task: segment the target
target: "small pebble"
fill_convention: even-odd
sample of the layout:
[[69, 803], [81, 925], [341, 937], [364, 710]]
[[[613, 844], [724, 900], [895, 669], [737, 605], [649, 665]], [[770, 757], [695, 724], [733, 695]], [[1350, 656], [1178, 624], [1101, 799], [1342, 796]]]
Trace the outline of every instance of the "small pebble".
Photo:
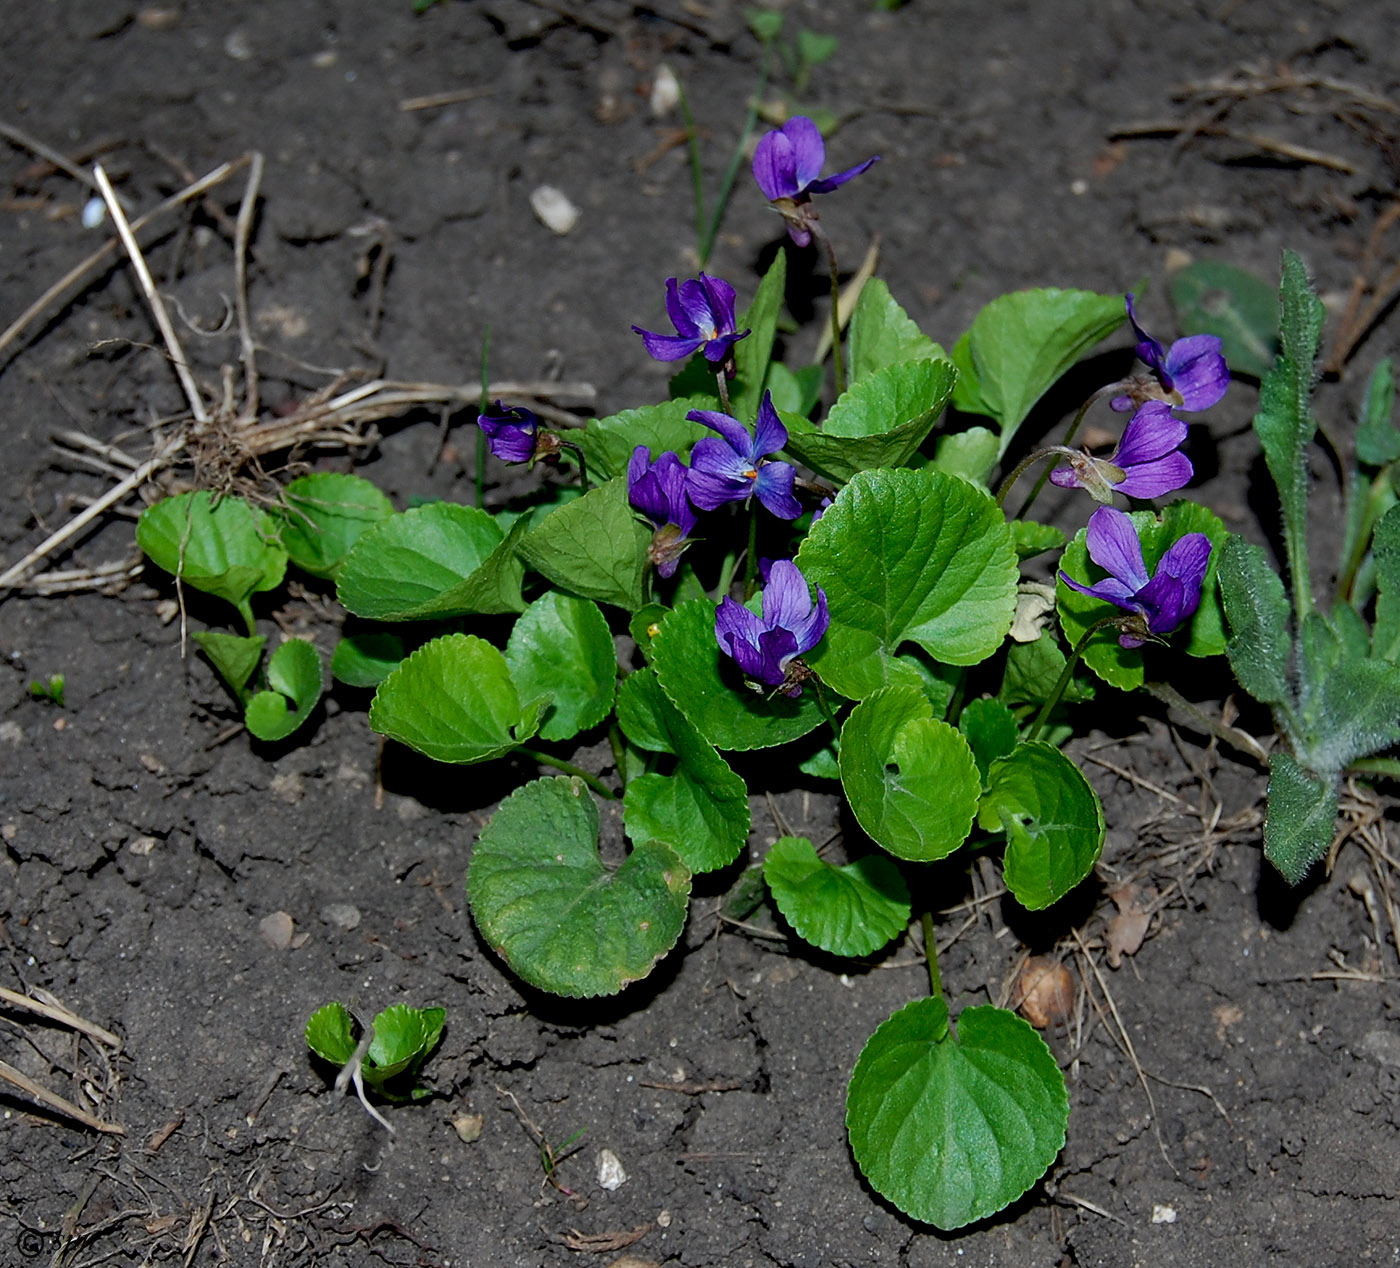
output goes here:
[[352, 904], [346, 903], [332, 903], [323, 908], [320, 914], [322, 919], [327, 923], [347, 931], [355, 929], [361, 922], [362, 916], [360, 910]]
[[259, 931], [265, 942], [275, 950], [287, 950], [292, 946], [294, 931], [294, 922], [292, 917], [284, 911], [277, 911], [263, 918], [259, 923]]
[[143, 835], [135, 838], [127, 844], [128, 853], [138, 856], [149, 856], [159, 843], [156, 837], [148, 835]]
[[627, 1174], [621, 1161], [615, 1153], [608, 1149], [601, 1149], [597, 1156], [596, 1173], [599, 1186], [611, 1192], [619, 1188], [627, 1180]]
[[471, 1144], [478, 1140], [482, 1134], [484, 1123], [484, 1116], [479, 1113], [474, 1114], [462, 1114], [451, 1119], [452, 1126], [462, 1143]]
[[18, 745], [22, 744], [24, 740], [23, 728], [18, 723], [11, 721], [6, 721], [0, 724], [0, 742]]
[[1177, 1220], [1177, 1212], [1174, 1207], [1164, 1204], [1154, 1204], [1152, 1209], [1151, 1222], [1155, 1224], [1174, 1224]]
[[680, 87], [676, 76], [669, 66], [663, 63], [658, 67], [653, 83], [649, 103], [652, 116], [659, 119], [670, 113], [679, 104], [680, 94]]
[[232, 59], [243, 62], [249, 61], [253, 55], [253, 47], [247, 32], [241, 29], [236, 29], [227, 36], [223, 43], [223, 50]]
[[562, 191], [548, 185], [541, 185], [530, 194], [530, 205], [537, 218], [554, 233], [561, 236], [568, 234], [576, 225], [580, 215], [579, 210]]
[[84, 228], [89, 230], [97, 228], [104, 222], [106, 215], [106, 206], [104, 200], [100, 197], [92, 197], [84, 204], [81, 215], [81, 222]]

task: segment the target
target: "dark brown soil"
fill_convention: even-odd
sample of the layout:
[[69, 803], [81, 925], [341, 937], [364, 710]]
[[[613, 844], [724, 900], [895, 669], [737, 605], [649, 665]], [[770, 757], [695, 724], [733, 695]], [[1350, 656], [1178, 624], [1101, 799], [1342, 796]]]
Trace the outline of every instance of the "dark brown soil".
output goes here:
[[[1067, 1067], [1073, 1111], [1067, 1146], [1046, 1179], [1000, 1217], [950, 1236], [908, 1221], [863, 1185], [844, 1141], [844, 1082], [867, 1035], [927, 983], [907, 943], [873, 968], [829, 963], [717, 920], [724, 877], [700, 886], [683, 944], [650, 979], [615, 1000], [569, 1004], [524, 991], [474, 935], [461, 886], [473, 840], [500, 795], [533, 769], [436, 767], [378, 747], [361, 694], [337, 688], [299, 739], [273, 749], [251, 742], [204, 661], [180, 658], [180, 625], [158, 613], [171, 588], [153, 574], [114, 595], [0, 595], [0, 985], [51, 995], [123, 1039], [109, 1067], [63, 1028], [4, 1012], [0, 1058], [127, 1131], [103, 1137], [1, 1094], [0, 1264], [481, 1265], [603, 1264], [721, 1266], [1349, 1265], [1400, 1261], [1400, 1029], [1397, 950], [1348, 881], [1380, 883], [1355, 845], [1343, 845], [1332, 875], [1293, 895], [1260, 863], [1261, 770], [1170, 724], [1148, 701], [1111, 700], [1077, 750], [1111, 824], [1099, 881], [1037, 921], [992, 903], [939, 918], [952, 1005], [999, 1000], [1024, 948], [1062, 952], [1090, 989], [1077, 1020], [1047, 1036]], [[738, 133], [760, 57], [735, 5], [444, 0], [417, 16], [410, 1], [229, 4], [67, 0], [9, 8], [0, 55], [6, 122], [86, 164], [100, 157], [135, 210], [251, 148], [267, 156], [248, 283], [269, 408], [296, 404], [344, 368], [445, 383], [472, 383], [487, 324], [495, 377], [592, 381], [599, 415], [661, 396], [666, 378], [627, 327], [656, 324], [663, 279], [695, 271], [690, 175], [675, 116], [653, 119], [647, 93], [662, 61], [678, 73], [703, 131], [711, 194]], [[1397, 196], [1400, 62], [1390, 3], [912, 3], [891, 14], [843, 0], [784, 5], [787, 20], [841, 37], [801, 102], [847, 117], [830, 148], [842, 167], [877, 152], [883, 161], [830, 203], [823, 221], [851, 266], [878, 233], [883, 277], [920, 324], [949, 345], [984, 302], [1016, 286], [1151, 287], [1139, 309], [1155, 331], [1173, 330], [1164, 281], [1173, 250], [1275, 274], [1282, 247], [1301, 251], [1336, 315], [1373, 224]], [[112, 270], [0, 354], [0, 562], [15, 561], [108, 481], [58, 460], [49, 438], [67, 428], [141, 452], [140, 428], [185, 404], [125, 267]], [[301, 1031], [311, 1010], [336, 997], [371, 1012], [395, 1001], [446, 1006], [447, 1038], [426, 1069], [439, 1098], [392, 1112], [392, 1139], [309, 1063]], [[78, 221], [89, 191], [18, 144], [0, 152], [0, 310], [8, 321], [102, 239]], [[230, 226], [204, 210], [149, 243], [148, 256], [203, 384], [236, 359]], [[1238, 531], [1266, 538], [1273, 513], [1254, 484], [1253, 385], [1241, 383], [1193, 434], [1201, 498]], [[396, 498], [470, 497], [472, 432], [424, 413], [390, 421], [366, 471]], [[748, 295], [782, 230], [743, 177], [711, 266]], [[1101, 953], [1116, 887], [1129, 878], [1161, 899], [1143, 948], [1111, 969]], [[1391, 314], [1319, 400], [1322, 418], [1343, 436], [1372, 365], [1400, 343]], [[312, 590], [259, 619], [333, 644], [336, 605]], [[796, 257], [794, 350], [811, 350], [825, 286], [814, 259]], [[54, 566], [94, 566], [133, 551], [130, 516], [110, 518]], [[575, 230], [557, 238], [530, 214], [529, 192], [548, 182], [581, 209]], [[777, 803], [793, 830], [828, 835], [833, 799], [798, 789]], [[555, 1144], [585, 1132], [549, 1187], [523, 1113]], [[753, 858], [781, 834], [755, 767]], [[1335, 472], [1318, 462], [1321, 540], [1335, 540]], [[1129, 363], [1123, 342], [1073, 386], [1079, 396]], [[1217, 77], [1251, 90], [1235, 105], [1182, 93]], [[598, 1151], [616, 1152], [629, 1176], [613, 1193], [596, 1183]], [[997, 882], [949, 869], [950, 909]], [[373, 243], [391, 254], [381, 305], [362, 266]], [[293, 946], [275, 950], [260, 922], [279, 911], [296, 921]], [[63, 672], [64, 709], [30, 698], [29, 681]], [[1181, 125], [1182, 134], [1113, 141], [1114, 128], [1146, 122]], [[1229, 684], [1213, 676], [1181, 684], [1190, 696], [1219, 701]], [[1077, 402], [1069, 392], [1032, 418], [1031, 438]], [[405, 98], [472, 89], [455, 104], [405, 110]], [[236, 215], [242, 177], [219, 190], [218, 206]], [[466, 1144], [452, 1123], [479, 1113], [481, 1137]], [[1104, 991], [1147, 1077], [1135, 1073]]]

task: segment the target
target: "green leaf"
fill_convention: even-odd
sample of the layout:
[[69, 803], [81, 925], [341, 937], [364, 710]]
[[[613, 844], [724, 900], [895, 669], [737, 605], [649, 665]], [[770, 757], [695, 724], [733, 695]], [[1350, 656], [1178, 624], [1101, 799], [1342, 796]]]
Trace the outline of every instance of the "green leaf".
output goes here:
[[744, 10], [745, 21], [754, 35], [762, 44], [774, 39], [780, 34], [783, 24], [784, 16], [780, 10], [764, 8], [748, 8]]
[[986, 485], [990, 474], [1000, 455], [1000, 442], [996, 434], [984, 427], [976, 426], [964, 431], [940, 436], [936, 443], [933, 464], [937, 469], [981, 485]]
[[527, 984], [556, 994], [579, 998], [610, 994], [647, 975], [675, 943], [685, 922], [691, 875], [671, 846], [655, 841], [636, 847], [614, 872], [605, 868], [598, 854], [598, 813], [583, 781], [554, 778], [528, 783], [503, 802], [477, 840], [467, 877], [467, 890], [473, 917], [485, 940]]
[[239, 636], [217, 631], [201, 631], [192, 634], [192, 638], [208, 658], [222, 679], [240, 699], [261, 658], [266, 639], [265, 635]]
[[700, 424], [688, 421], [685, 415], [692, 410], [716, 408], [712, 393], [708, 396], [693, 396], [620, 412], [607, 418], [590, 420], [584, 429], [568, 433], [570, 438], [584, 453], [590, 476], [598, 481], [625, 476], [633, 451], [639, 446], [647, 446], [654, 460], [669, 449], [685, 459], [696, 440], [714, 434]]
[[366, 1076], [374, 1076], [375, 1082], [383, 1082], [418, 1066], [440, 1038], [446, 1011], [441, 1008], [418, 1009], [404, 1004], [394, 1004], [377, 1014], [373, 1022], [374, 1034], [367, 1055]]
[[734, 662], [720, 651], [714, 632], [716, 604], [704, 599], [681, 604], [666, 617], [653, 641], [653, 665], [665, 695], [706, 740], [721, 750], [747, 750], [777, 746], [806, 734], [823, 723], [823, 716], [810, 686], [798, 699], [749, 687]]
[[251, 594], [274, 589], [284, 578], [287, 556], [277, 540], [277, 526], [270, 516], [257, 511], [241, 498], [227, 497], [216, 500], [204, 490], [164, 499], [142, 513], [136, 529], [137, 544], [154, 563], [189, 586], [224, 599], [237, 608], [252, 634]]
[[539, 733], [546, 740], [565, 740], [601, 722], [612, 709], [617, 671], [617, 652], [605, 617], [593, 602], [550, 591], [529, 606], [513, 627], [504, 656], [517, 692], [528, 699], [547, 694], [552, 698]]
[[[1048, 698], [1064, 669], [1066, 657], [1054, 638], [1047, 633], [1030, 643], [1013, 643], [1008, 647], [1006, 665], [998, 698], [1005, 705], [1040, 705]], [[1089, 681], [1072, 678], [1062, 697], [1064, 703], [1076, 703], [1093, 699], [1095, 690]]]
[[1067, 540], [1063, 531], [1053, 525], [1027, 520], [1015, 520], [1010, 522], [1012, 541], [1019, 560], [1023, 562], [1049, 550], [1062, 548]]
[[1230, 631], [1226, 649], [1233, 673], [1243, 689], [1261, 703], [1288, 708], [1292, 697], [1288, 674], [1291, 652], [1288, 603], [1281, 580], [1271, 567], [1262, 548], [1232, 534], [1221, 551], [1220, 588]]
[[849, 377], [852, 384], [881, 368], [907, 361], [941, 360], [947, 357], [939, 345], [923, 333], [892, 296], [886, 283], [874, 276], [863, 287], [850, 321], [848, 338], [849, 352]]
[[305, 1028], [305, 1039], [311, 1050], [322, 1059], [342, 1068], [352, 1057], [357, 1046], [353, 1036], [352, 1017], [344, 1005], [338, 1002], [331, 1002], [316, 1010], [309, 1018]]
[[1284, 523], [1284, 533], [1295, 611], [1300, 616], [1311, 609], [1311, 583], [1306, 545], [1307, 453], [1317, 425], [1310, 404], [1314, 378], [1313, 366], [1325, 316], [1323, 305], [1311, 288], [1300, 257], [1285, 250], [1280, 291], [1280, 328], [1281, 350], [1276, 363], [1263, 379], [1254, 427], [1263, 448], [1268, 468], [1278, 489]]
[[280, 741], [290, 736], [307, 720], [320, 697], [323, 687], [321, 661], [314, 645], [306, 639], [290, 638], [283, 642], [271, 656], [267, 669], [268, 690], [258, 691], [247, 704], [244, 723], [255, 738], [270, 742]]
[[901, 677], [892, 662], [901, 645], [912, 641], [938, 660], [955, 665], [974, 664], [992, 654], [1008, 632], [1014, 614], [1018, 569], [1006, 519], [986, 490], [940, 472], [879, 470], [860, 473], [844, 488], [801, 545], [797, 561], [807, 579], [826, 591], [831, 621], [826, 638], [807, 660], [836, 691], [855, 699]]
[[1393, 423], [1393, 411], [1395, 392], [1395, 375], [1391, 358], [1384, 358], [1376, 367], [1369, 381], [1365, 406], [1355, 437], [1356, 454], [1358, 461], [1370, 466], [1380, 467], [1400, 459], [1400, 431]]
[[664, 694], [653, 669], [647, 667], [628, 675], [618, 687], [616, 709], [618, 722], [630, 743], [650, 752], [674, 753], [672, 734], [673, 720], [680, 715]]
[[895, 856], [912, 861], [932, 862], [952, 854], [966, 839], [976, 811], [981, 785], [972, 751], [956, 729], [931, 717], [931, 708], [920, 690], [893, 686], [874, 693], [855, 707], [841, 729], [840, 768], [843, 787], [858, 822], [870, 837]]
[[985, 830], [1007, 832], [1004, 872], [1007, 886], [1023, 907], [1041, 911], [1061, 899], [1089, 875], [1103, 848], [1106, 825], [1100, 800], [1075, 764], [1057, 749], [1043, 742], [1024, 743], [990, 765], [988, 788], [979, 807], [979, 824]]
[[369, 714], [371, 728], [440, 761], [465, 764], [489, 760], [504, 755], [528, 740], [538, 731], [548, 698], [536, 699], [523, 709], [502, 653], [475, 635], [451, 634], [432, 640], [413, 653], [378, 686]]
[[1400, 506], [1392, 508], [1383, 516], [1375, 530], [1372, 546], [1376, 567], [1377, 592], [1371, 654], [1378, 659], [1400, 664]]
[[[1331, 631], [1331, 646], [1319, 650], [1316, 639], [1307, 636], [1302, 643], [1300, 706], [1305, 737], [1294, 741], [1299, 761], [1322, 777], [1335, 776], [1356, 759], [1381, 752], [1400, 741], [1400, 668], [1384, 660], [1349, 659]], [[1304, 630], [1310, 636], [1324, 621], [1314, 613]]]
[[834, 404], [822, 430], [798, 415], [783, 418], [788, 430], [787, 451], [814, 470], [840, 483], [850, 479], [859, 471], [875, 468], [904, 466], [917, 451], [950, 397], [957, 372], [948, 360], [897, 363], [872, 372], [853, 385]]
[[1255, 275], [1237, 267], [1216, 261], [1198, 260], [1177, 271], [1170, 280], [1169, 294], [1183, 330], [1188, 334], [1214, 334], [1222, 339], [1222, 352], [1232, 372], [1262, 378], [1272, 366], [1278, 342], [1278, 317], [1275, 293], [1271, 285]]
[[800, 61], [808, 67], [813, 67], [829, 60], [836, 52], [838, 45], [838, 37], [804, 28], [799, 30], [796, 42], [797, 53]]
[[642, 580], [653, 532], [638, 521], [628, 502], [626, 478], [615, 478], [551, 513], [519, 542], [518, 551], [525, 563], [554, 584], [578, 596], [634, 610], [643, 602]]
[[1115, 330], [1125, 318], [1124, 297], [1077, 290], [1039, 289], [1003, 295], [983, 308], [952, 354], [961, 376], [953, 399], [959, 410], [991, 416], [1001, 425], [1000, 454], [1004, 455], [1016, 431], [1037, 401], [1081, 356]]
[[354, 544], [365, 531], [394, 514], [394, 508], [387, 496], [368, 480], [349, 473], [312, 473], [293, 480], [284, 491], [284, 505], [276, 511], [281, 523], [281, 542], [293, 564], [318, 577], [333, 578]]
[[519, 590], [524, 569], [515, 557], [515, 544], [526, 523], [520, 520], [507, 536], [489, 513], [473, 507], [439, 502], [426, 504], [384, 520], [360, 536], [341, 565], [337, 577], [337, 598], [351, 613], [367, 618], [389, 621], [439, 619], [463, 615], [520, 612], [525, 606]]
[[1338, 807], [1336, 779], [1322, 779], [1302, 769], [1289, 753], [1278, 751], [1271, 756], [1265, 834], [1265, 855], [1291, 885], [1302, 883], [1313, 864], [1326, 854], [1334, 834]]
[[846, 1120], [853, 1156], [874, 1189], [908, 1215], [943, 1229], [955, 1229], [1001, 1210], [1026, 1191], [1044, 1173], [1064, 1144], [1069, 1108], [1063, 1077], [1051, 1052], [1030, 1025], [1006, 1010], [983, 1006], [966, 1008], [960, 1015], [956, 1039], [949, 1031], [947, 1004], [940, 998], [925, 998], [905, 1006], [881, 1024], [867, 1042], [857, 1062], [848, 1089]]
[[731, 415], [747, 423], [756, 417], [766, 381], [778, 319], [786, 289], [787, 252], [780, 250], [760, 285], [750, 306], [736, 321], [736, 330], [750, 329], [750, 334], [734, 345], [736, 376], [730, 385]]
[[404, 642], [397, 634], [378, 632], [365, 632], [345, 636], [337, 644], [331, 656], [331, 673], [336, 680], [352, 687], [365, 688], [377, 687], [405, 658]]
[[779, 911], [802, 939], [828, 953], [843, 956], [863, 956], [871, 954], [900, 934], [910, 921], [911, 907], [909, 892], [896, 866], [884, 856], [872, 853], [844, 866], [833, 866], [819, 858], [809, 838], [785, 836], [778, 839], [764, 858], [763, 873]]
[[985, 783], [989, 766], [994, 761], [1009, 754], [1016, 746], [1018, 735], [1018, 724], [1014, 715], [1006, 705], [992, 699], [982, 698], [969, 701], [958, 720], [958, 727], [973, 753], [981, 780]]

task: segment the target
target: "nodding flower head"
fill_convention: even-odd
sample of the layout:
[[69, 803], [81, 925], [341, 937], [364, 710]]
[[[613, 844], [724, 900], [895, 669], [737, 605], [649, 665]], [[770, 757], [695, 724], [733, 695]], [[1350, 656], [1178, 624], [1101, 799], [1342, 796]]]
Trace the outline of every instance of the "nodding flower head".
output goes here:
[[1105, 505], [1092, 514], [1086, 531], [1087, 550], [1092, 561], [1111, 575], [1094, 585], [1085, 585], [1060, 572], [1058, 578], [1077, 591], [1114, 604], [1132, 616], [1121, 628], [1119, 643], [1126, 648], [1140, 647], [1148, 638], [1164, 638], [1191, 617], [1198, 608], [1211, 553], [1211, 543], [1203, 533], [1186, 533], [1163, 554], [1152, 577], [1148, 577], [1138, 536], [1129, 515]]
[[1173, 415], [1165, 403], [1154, 400], [1143, 404], [1128, 422], [1116, 449], [1106, 460], [1065, 450], [1070, 465], [1053, 469], [1049, 479], [1061, 488], [1083, 488], [1101, 503], [1108, 503], [1114, 493], [1141, 499], [1152, 498], [1185, 487], [1193, 476], [1192, 463], [1178, 450], [1188, 434], [1187, 424]]
[[689, 544], [688, 535], [695, 525], [696, 516], [687, 494], [689, 472], [674, 452], [664, 451], [653, 464], [648, 447], [638, 445], [628, 463], [628, 491], [631, 505], [646, 515], [656, 530], [647, 555], [661, 577], [668, 578], [674, 574], [682, 554]]
[[759, 142], [755, 152], [752, 169], [754, 177], [762, 192], [785, 215], [792, 240], [799, 246], [809, 245], [812, 236], [809, 221], [816, 218], [808, 206], [811, 195], [831, 192], [867, 169], [879, 159], [877, 155], [831, 177], [821, 178], [820, 173], [825, 161], [825, 145], [819, 129], [809, 117], [795, 116], [779, 129], [768, 132]]
[[1125, 299], [1127, 314], [1135, 332], [1137, 356], [1150, 371], [1150, 377], [1128, 380], [1127, 391], [1111, 400], [1111, 408], [1119, 412], [1129, 412], [1149, 400], [1160, 400], [1170, 406], [1192, 412], [1204, 410], [1217, 403], [1226, 394], [1230, 377], [1219, 336], [1201, 334], [1178, 339], [1167, 349], [1140, 326], [1135, 316], [1134, 297], [1130, 292]]
[[667, 335], [648, 331], [634, 325], [632, 329], [641, 336], [649, 356], [661, 361], [677, 361], [701, 350], [708, 361], [717, 364], [730, 361], [734, 344], [749, 334], [749, 330], [736, 331], [735, 291], [725, 280], [702, 273], [697, 280], [691, 279], [679, 284], [674, 277], [667, 281], [666, 309], [677, 334]]
[[538, 418], [533, 412], [522, 407], [506, 408], [499, 400], [489, 409], [479, 414], [477, 421], [486, 437], [491, 451], [498, 459], [510, 463], [530, 462], [537, 454], [541, 437]]
[[719, 436], [700, 439], [692, 449], [688, 493], [697, 509], [711, 511], [730, 501], [744, 502], [756, 495], [762, 505], [780, 519], [793, 520], [801, 514], [801, 507], [793, 493], [796, 471], [788, 462], [769, 460], [768, 455], [778, 452], [787, 443], [788, 433], [771, 402], [771, 394], [766, 392], [758, 411], [754, 434], [735, 418], [717, 411], [691, 410], [686, 417], [719, 432]]
[[762, 598], [762, 617], [727, 596], [722, 600], [716, 613], [715, 636], [721, 651], [732, 658], [747, 677], [793, 698], [802, 694], [802, 683], [813, 674], [798, 658], [818, 644], [830, 623], [824, 591], [819, 586], [814, 604], [807, 581], [793, 562], [780, 559], [771, 565]]

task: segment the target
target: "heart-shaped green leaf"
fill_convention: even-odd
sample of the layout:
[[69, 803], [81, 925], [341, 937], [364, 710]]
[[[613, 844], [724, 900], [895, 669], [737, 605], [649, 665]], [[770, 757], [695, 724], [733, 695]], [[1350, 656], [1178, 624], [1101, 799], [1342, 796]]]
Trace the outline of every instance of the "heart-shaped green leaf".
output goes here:
[[402, 1004], [396, 1004], [383, 1009], [374, 1019], [374, 1034], [367, 1055], [367, 1074], [371, 1065], [379, 1081], [387, 1080], [422, 1062], [439, 1040], [445, 1019], [445, 1010], [439, 1007], [421, 1009]]
[[854, 708], [842, 727], [840, 750], [841, 781], [856, 819], [871, 838], [897, 857], [922, 862], [938, 860], [954, 852], [968, 836], [982, 788], [973, 754], [958, 730], [932, 717], [932, 710], [922, 691], [907, 687], [890, 687], [872, 694]]
[[206, 491], [195, 491], [162, 500], [141, 514], [136, 533], [138, 545], [158, 566], [194, 588], [224, 599], [240, 610], [250, 635], [255, 631], [249, 601], [253, 593], [274, 589], [283, 579], [288, 556], [277, 540], [277, 525], [270, 516], [257, 511], [244, 500], [230, 496], [216, 499]]
[[823, 717], [811, 686], [796, 700], [783, 694], [755, 690], [748, 686], [732, 660], [721, 653], [714, 633], [716, 605], [706, 599], [682, 604], [665, 617], [653, 641], [653, 666], [666, 696], [707, 741], [722, 750], [748, 750], [779, 745], [800, 737], [822, 724]]
[[1006, 1010], [985, 1006], [967, 1008], [960, 1014], [956, 1038], [950, 1032], [947, 1005], [941, 998], [925, 998], [905, 1006], [881, 1024], [867, 1042], [857, 1062], [848, 1089], [846, 1120], [853, 1156], [872, 1186], [907, 1215], [944, 1229], [955, 1229], [1002, 1209], [1026, 1191], [1044, 1173], [1064, 1144], [1069, 1108], [1063, 1076], [1045, 1043], [1027, 1023]]
[[306, 639], [292, 638], [282, 643], [271, 656], [267, 669], [268, 689], [256, 693], [247, 704], [244, 721], [250, 733], [260, 740], [274, 742], [286, 739], [306, 721], [320, 697], [323, 688], [321, 659], [313, 644]]
[[377, 687], [405, 658], [404, 642], [398, 635], [384, 632], [363, 632], [344, 636], [337, 644], [331, 657], [331, 673], [336, 680], [352, 687], [365, 688]]
[[[665, 450], [675, 451], [684, 459], [697, 439], [714, 434], [702, 425], [687, 420], [686, 416], [692, 409], [714, 409], [715, 401], [710, 396], [685, 398], [620, 412], [607, 418], [590, 420], [582, 431], [571, 432], [569, 438], [584, 452], [590, 476], [600, 480], [608, 480], [625, 475], [634, 450], [640, 445], [649, 448], [654, 460]], [[715, 387], [712, 374], [709, 387]]]
[[840, 483], [848, 480], [859, 471], [875, 468], [903, 466], [917, 452], [952, 393], [956, 372], [950, 360], [899, 362], [874, 371], [852, 385], [833, 406], [822, 429], [818, 429], [798, 414], [783, 417], [788, 430], [787, 451], [816, 471]]
[[453, 634], [434, 639], [414, 652], [379, 685], [369, 715], [371, 728], [440, 761], [465, 764], [489, 760], [504, 755], [537, 734], [548, 697], [535, 698], [523, 707], [503, 656], [494, 646], [475, 636]]
[[631, 611], [641, 606], [643, 574], [653, 533], [639, 521], [628, 502], [627, 481], [622, 477], [613, 479], [549, 514], [519, 542], [519, 554], [526, 564], [559, 587], [578, 596], [619, 606]]
[[1007, 886], [1020, 903], [1029, 910], [1041, 910], [1058, 901], [1089, 875], [1101, 852], [1105, 836], [1105, 821], [1099, 799], [1078, 768], [1061, 751], [1043, 742], [1024, 743], [990, 764], [987, 788], [979, 808], [979, 824], [985, 831], [1005, 831], [1008, 837], [1003, 869]]
[[1261, 379], [1273, 365], [1278, 341], [1278, 313], [1275, 290], [1268, 282], [1244, 270], [1219, 261], [1197, 260], [1177, 271], [1170, 280], [1169, 294], [1183, 329], [1187, 334], [1212, 334], [1221, 338], [1223, 354], [1232, 374], [1241, 373]]
[[540, 989], [575, 998], [611, 994], [646, 975], [676, 942], [685, 921], [691, 875], [672, 847], [656, 840], [636, 847], [614, 872], [604, 867], [597, 850], [598, 818], [595, 804], [581, 780], [556, 778], [530, 782], [503, 802], [477, 841], [466, 880], [471, 912], [484, 938], [523, 980]]
[[803, 542], [796, 559], [806, 578], [826, 591], [831, 621], [825, 640], [808, 659], [826, 683], [844, 695], [857, 698], [900, 678], [891, 663], [903, 642], [913, 641], [937, 660], [956, 665], [974, 664], [995, 652], [1010, 628], [1015, 608], [1018, 567], [1005, 517], [985, 489], [935, 470], [876, 470], [855, 475]]
[[219, 631], [200, 631], [192, 633], [192, 638], [208, 658], [222, 679], [240, 699], [261, 658], [266, 641], [265, 635], [239, 636]]
[[353, 1021], [351, 1015], [344, 1005], [338, 1002], [331, 1002], [316, 1010], [310, 1017], [305, 1028], [305, 1038], [308, 1045], [317, 1056], [337, 1066], [344, 1066], [353, 1056], [356, 1044], [353, 1034]]
[[276, 512], [281, 524], [281, 541], [293, 564], [318, 577], [333, 577], [355, 543], [370, 527], [394, 515], [394, 508], [387, 496], [368, 480], [351, 474], [324, 472], [297, 477], [284, 490], [284, 504]]
[[907, 926], [912, 909], [908, 889], [894, 864], [882, 855], [870, 854], [844, 866], [835, 866], [820, 859], [808, 837], [779, 837], [764, 858], [763, 873], [778, 909], [802, 939], [828, 953], [845, 956], [868, 956], [894, 938]]
[[517, 522], [508, 538], [490, 514], [476, 508], [441, 502], [426, 504], [378, 523], [359, 537], [340, 566], [337, 578], [337, 597], [348, 610], [362, 617], [390, 621], [437, 619], [470, 614], [521, 612], [525, 606], [519, 590], [523, 571], [513, 549], [525, 522]]
[[612, 709], [617, 670], [616, 650], [605, 618], [593, 602], [550, 591], [529, 606], [514, 626], [504, 655], [518, 694], [528, 699], [547, 694], [552, 698], [539, 733], [546, 740], [564, 740], [599, 723]]
[[1016, 746], [1018, 735], [1018, 723], [1013, 713], [1001, 702], [981, 697], [967, 703], [958, 720], [958, 727], [971, 748], [982, 780], [986, 780], [988, 768], [993, 761], [1010, 753]]
[[878, 277], [872, 277], [863, 287], [850, 321], [848, 337], [850, 366], [849, 374], [852, 384], [887, 366], [909, 361], [930, 361], [946, 357], [940, 346], [923, 333], [892, 296], [886, 283]]

